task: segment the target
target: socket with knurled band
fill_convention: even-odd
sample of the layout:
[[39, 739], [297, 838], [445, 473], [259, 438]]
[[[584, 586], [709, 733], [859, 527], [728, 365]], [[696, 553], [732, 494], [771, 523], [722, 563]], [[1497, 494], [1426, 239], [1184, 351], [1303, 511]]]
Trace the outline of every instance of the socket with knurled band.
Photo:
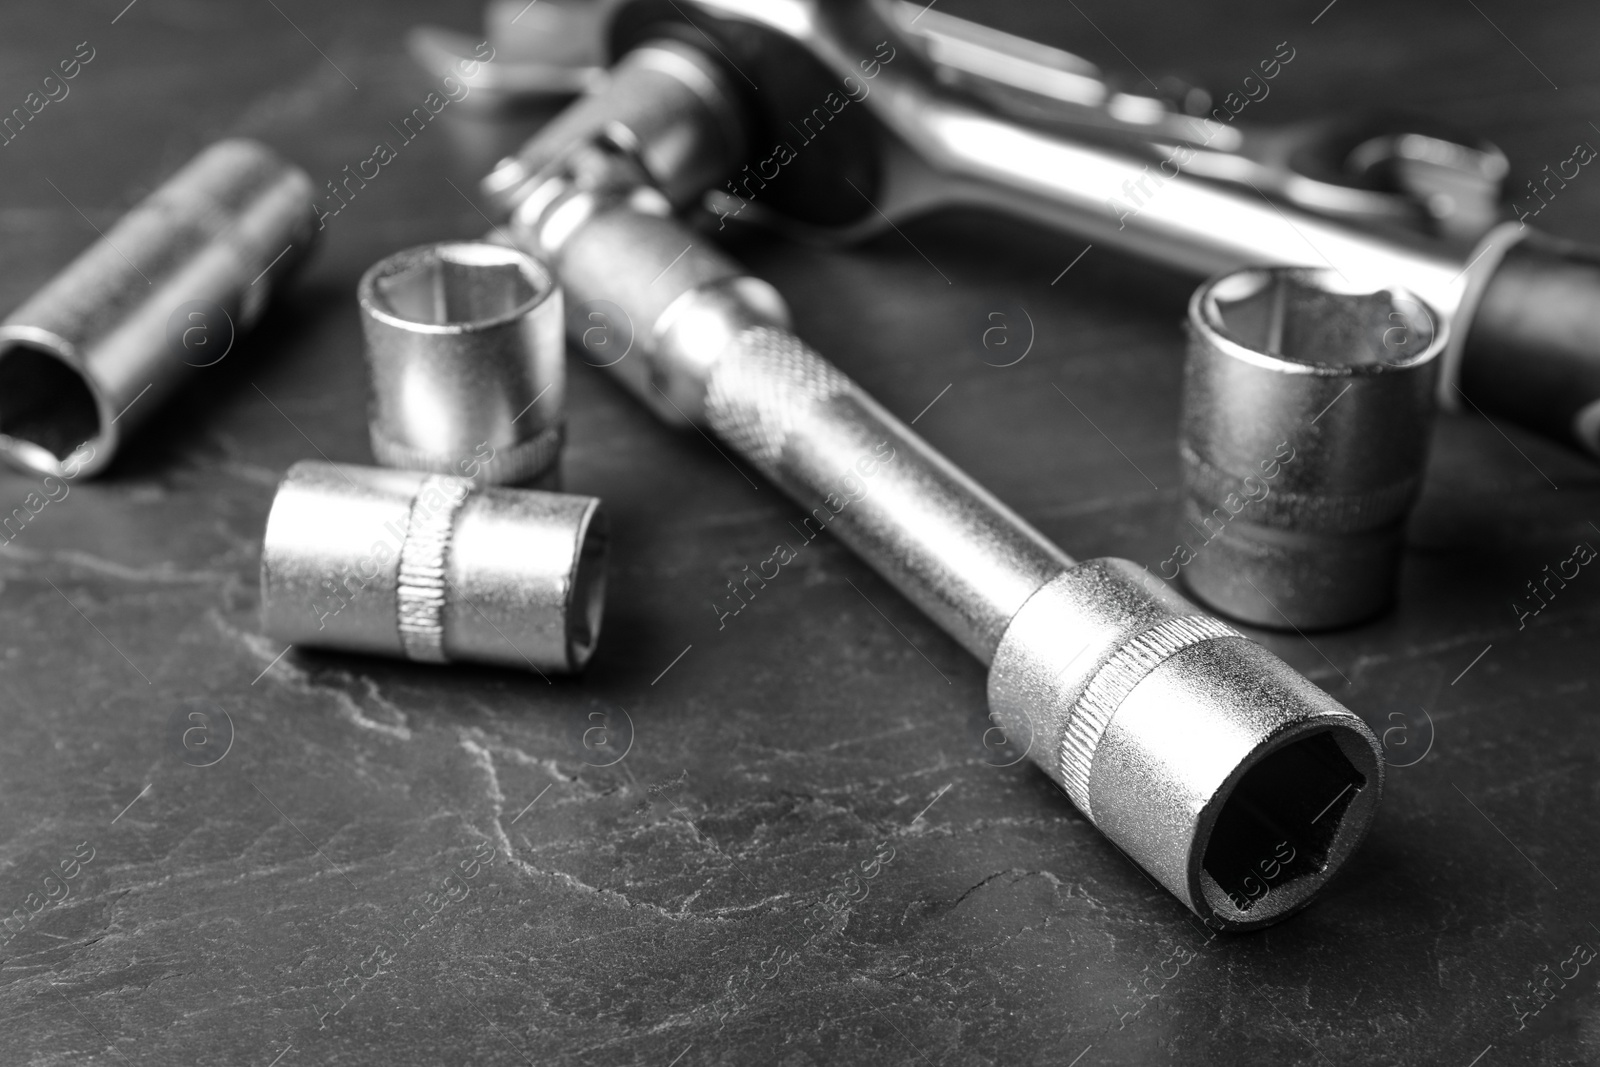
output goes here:
[[263, 632], [287, 643], [385, 655], [429, 663], [482, 662], [547, 673], [581, 671], [593, 652], [599, 634], [604, 600], [607, 527], [600, 501], [592, 497], [476, 484], [455, 476], [308, 461], [292, 466], [278, 488], [266, 526], [261, 569]]

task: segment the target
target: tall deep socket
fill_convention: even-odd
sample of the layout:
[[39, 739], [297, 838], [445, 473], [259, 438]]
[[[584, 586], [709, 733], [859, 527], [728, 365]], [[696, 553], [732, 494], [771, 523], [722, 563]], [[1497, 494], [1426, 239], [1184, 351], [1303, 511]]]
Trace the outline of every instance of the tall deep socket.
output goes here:
[[238, 139], [219, 142], [202, 151], [0, 324], [0, 457], [28, 471], [61, 476], [92, 475], [104, 470], [125, 438], [192, 374], [223, 359], [238, 333], [251, 328], [314, 244], [313, 184], [309, 176], [260, 143]]

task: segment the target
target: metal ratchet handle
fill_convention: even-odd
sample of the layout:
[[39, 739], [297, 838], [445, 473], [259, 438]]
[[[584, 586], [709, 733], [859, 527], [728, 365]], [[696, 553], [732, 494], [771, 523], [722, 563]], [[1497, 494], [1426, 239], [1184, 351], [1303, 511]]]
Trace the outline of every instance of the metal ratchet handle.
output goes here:
[[[1363, 229], [1340, 217], [1353, 211], [1349, 196], [1285, 170], [1293, 204], [1272, 199], [1286, 189], [1264, 179], [1259, 163], [1224, 150], [1240, 131], [1215, 121], [1170, 118], [1192, 126], [1204, 147], [1170, 143], [1154, 159], [1147, 150], [1022, 123], [939, 84], [938, 71], [907, 42], [880, 10], [839, 0], [684, 0], [699, 25], [723, 38], [714, 51], [703, 50], [651, 17], [633, 28], [633, 45], [608, 78], [492, 173], [483, 189], [503, 211], [526, 199], [542, 170], [575, 143], [602, 134], [627, 147], [674, 209], [702, 201], [718, 212], [720, 225], [746, 211], [793, 234], [837, 241], [860, 238], [907, 216], [965, 203], [1016, 215], [1189, 273], [1206, 275], [1254, 266], [1329, 267], [1353, 284], [1398, 284], [1416, 293], [1454, 324], [1441, 363], [1438, 398], [1449, 409], [1461, 399], [1600, 456], [1600, 251], [1555, 242], [1513, 221], [1489, 229], [1471, 251], [1406, 233]], [[837, 136], [805, 150], [808, 190], [821, 206], [814, 214], [802, 201], [776, 205], [763, 190], [772, 174], [742, 151], [750, 118], [783, 126], [795, 91], [824, 100], [842, 84], [885, 132], [875, 145]], [[775, 34], [821, 64], [767, 63], [753, 71], [791, 93], [745, 93], [723, 63], [728, 51]], [[1032, 83], [1048, 72], [1009, 64], [989, 46], [967, 64]], [[875, 154], [876, 181], [846, 184], [837, 179], [862, 167], [861, 153]]]
[[[1003, 117], [1073, 135], [1119, 139], [1144, 148], [1153, 164], [1168, 158], [1180, 144], [1196, 149], [1184, 169], [1189, 173], [1242, 187], [1251, 187], [1316, 213], [1362, 223], [1421, 228], [1466, 244], [1477, 240], [1500, 219], [1499, 198], [1509, 166], [1504, 153], [1488, 142], [1463, 143], [1468, 139], [1438, 123], [1373, 114], [1306, 120], [1283, 126], [1230, 123], [1234, 112], [1204, 88], [1169, 76], [1152, 93], [1116, 85], [1095, 65], [1070, 53], [904, 0], [894, 0], [893, 20], [908, 40], [919, 40], [941, 83], [971, 91]], [[1275, 51], [1246, 76], [1240, 88], [1270, 94], [1270, 83], [1295, 55]], [[1358, 180], [1358, 173], [1385, 168], [1391, 178], [1380, 186]], [[1227, 115], [1229, 126], [1199, 119]]]
[[[1439, 400], [1449, 408], [1468, 395], [1475, 405], [1600, 455], [1600, 253], [1554, 243], [1513, 222], [1489, 230], [1470, 252], [1411, 234], [1363, 229], [1340, 219], [1315, 184], [1290, 174], [1300, 205], [1277, 202], [1252, 161], [1228, 154], [1236, 127], [1209, 120], [1169, 119], [1190, 125], [1206, 150], [1171, 143], [1154, 160], [1148, 152], [1019, 122], [939, 84], [938, 70], [906, 44], [905, 36], [879, 7], [841, 0], [684, 0], [697, 26], [720, 37], [719, 51], [742, 61], [741, 41], [783, 38], [821, 65], [769, 63], [749, 70], [773, 83], [822, 98], [842, 85], [871, 88], [851, 95], [888, 132], [875, 147], [836, 137], [805, 150], [817, 198], [833, 207], [812, 216], [792, 201], [779, 211], [762, 192], [765, 182], [721, 130], [736, 128], [742, 106], [783, 127], [785, 93], [744, 92], [721, 68], [721, 55], [677, 41], [671, 63], [654, 61], [647, 92], [640, 62], [625, 56], [609, 86], [587, 97], [588, 121], [565, 129], [567, 136], [593, 132], [605, 120], [629, 134], [653, 178], [677, 207], [710, 189], [723, 220], [746, 210], [809, 237], [852, 240], [906, 216], [964, 203], [1012, 214], [1200, 276], [1260, 265], [1330, 267], [1356, 284], [1397, 283], [1420, 295], [1454, 324], [1439, 376]], [[529, 174], [526, 157], [501, 167], [485, 189], [504, 206]], [[862, 163], [854, 156], [825, 157], [830, 152], [877, 152], [878, 182], [852, 188], [834, 179]], [[662, 24], [647, 18], [635, 28], [639, 48], [660, 60]], [[1019, 74], [990, 53], [979, 66]], [[861, 208], [853, 223], [835, 217], [841, 205]], [[561, 139], [536, 138], [545, 160]]]
[[[1374, 277], [1402, 282], [1445, 314], [1471, 314], [1470, 300], [1479, 290], [1466, 283], [1494, 256], [1485, 254], [1477, 265], [1420, 238], [1385, 237], [1266, 198], [1264, 191], [1202, 179], [1129, 148], [1098, 144], [1016, 122], [933, 83], [933, 74], [910, 48], [899, 48], [878, 64], [859, 106], [890, 134], [880, 139], [882, 171], [877, 184], [841, 193], [861, 210], [859, 223], [815, 224], [788, 218], [785, 228], [815, 236], [862, 236], [907, 215], [958, 204], [994, 208], [1202, 276], [1252, 265], [1332, 266], [1350, 278]], [[569, 147], [601, 134], [623, 144], [675, 209], [682, 210], [709, 190], [753, 198], [726, 213], [734, 217], [750, 206], [754, 217], [766, 210], [762, 179], [740, 169], [748, 110], [768, 94], [745, 94], [714, 53], [679, 40], [650, 37], [620, 59], [606, 85], [582, 98], [493, 172], [482, 188], [505, 211], [526, 198], [542, 172]], [[868, 40], [904, 41], [898, 30], [875, 11], [816, 1], [799, 43], [846, 85], [865, 85], [855, 57], [874, 54]], [[796, 33], [773, 3], [748, 0], [692, 0], [691, 7], [728, 26], [758, 26], [784, 37]], [[814, 88], [819, 100], [839, 85], [825, 77]], [[837, 149], [820, 141], [807, 158]], [[847, 172], [842, 157], [832, 170]]]
[[[990, 718], [1045, 772], [1101, 831], [1197, 914], [1222, 929], [1245, 930], [1273, 923], [1305, 905], [1359, 843], [1376, 812], [1383, 776], [1380, 745], [1365, 724], [1281, 661], [1123, 559], [1076, 562], [946, 459], [790, 331], [782, 298], [673, 217], [666, 197], [650, 188], [633, 156], [602, 139], [580, 145], [531, 184], [510, 220], [511, 240], [550, 261], [578, 314], [568, 332], [578, 343], [593, 321], [582, 309], [602, 306], [631, 320], [632, 350], [606, 369], [667, 421], [707, 427], [808, 511], [796, 528], [806, 539], [830, 531], [988, 667]], [[1286, 840], [1303, 860], [1264, 897], [1250, 896], [1253, 866]]]

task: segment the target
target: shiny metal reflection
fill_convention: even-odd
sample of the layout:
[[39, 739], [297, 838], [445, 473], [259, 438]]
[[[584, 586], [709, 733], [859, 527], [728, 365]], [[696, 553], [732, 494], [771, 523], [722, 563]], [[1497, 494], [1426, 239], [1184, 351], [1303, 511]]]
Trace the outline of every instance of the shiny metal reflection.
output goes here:
[[600, 501], [591, 497], [498, 487], [478, 487], [467, 478], [308, 461], [292, 466], [279, 487], [266, 525], [261, 570], [263, 632], [287, 643], [401, 657], [423, 662], [484, 662], [545, 673], [581, 671], [594, 651], [603, 612], [607, 527]]
[[490, 484], [524, 482], [544, 475], [557, 462], [564, 437], [565, 366], [562, 293], [545, 267], [518, 250], [483, 242], [456, 242], [421, 246], [396, 253], [370, 267], [358, 286], [372, 390], [369, 428], [374, 456], [387, 466], [455, 475]]
[[1392, 601], [1409, 512], [1419, 494], [1434, 419], [1436, 380], [1448, 330], [1433, 308], [1406, 290], [1354, 282], [1331, 269], [1262, 268], [1221, 276], [1198, 289], [1191, 301], [1179, 448], [1185, 477], [1184, 509], [1175, 561], [1189, 590], [1202, 602], [1234, 618], [1268, 628], [1310, 630], [1354, 624], [1384, 611]]

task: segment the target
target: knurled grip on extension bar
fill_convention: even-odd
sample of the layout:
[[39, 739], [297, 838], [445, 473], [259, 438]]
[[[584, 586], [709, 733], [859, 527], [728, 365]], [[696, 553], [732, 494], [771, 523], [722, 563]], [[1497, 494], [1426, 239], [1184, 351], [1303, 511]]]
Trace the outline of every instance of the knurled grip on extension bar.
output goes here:
[[805, 513], [793, 527], [808, 539], [825, 530], [841, 540], [975, 655], [987, 663], [1011, 616], [1038, 588], [1072, 561], [878, 404], [843, 373], [787, 330], [764, 323], [741, 327], [710, 364], [702, 407], [707, 425], [796, 501]]
[[739, 333], [718, 363], [708, 382], [705, 406], [708, 424], [725, 440], [769, 476], [774, 474], [786, 442], [795, 431], [808, 406], [852, 391], [854, 383], [792, 333], [769, 326], [753, 326]]

